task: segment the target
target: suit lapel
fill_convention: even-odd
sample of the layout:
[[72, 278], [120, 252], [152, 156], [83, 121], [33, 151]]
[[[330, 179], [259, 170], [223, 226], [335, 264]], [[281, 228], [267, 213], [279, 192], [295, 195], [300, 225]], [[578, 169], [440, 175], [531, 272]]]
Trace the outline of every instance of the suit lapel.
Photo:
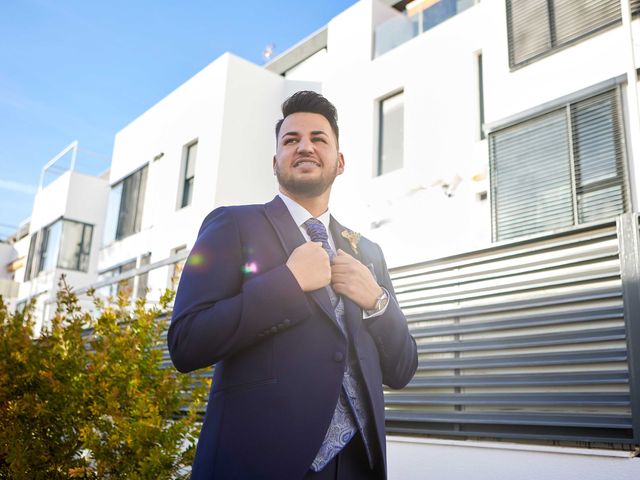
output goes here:
[[[265, 205], [266, 216], [271, 223], [288, 257], [299, 246], [305, 243], [305, 239], [290, 214], [286, 206], [278, 195], [273, 200]], [[333, 321], [337, 327], [337, 322], [335, 313], [327, 292], [324, 288], [310, 292], [307, 292], [320, 307]]]
[[[336, 247], [336, 251], [340, 249], [362, 262], [360, 255], [360, 250], [356, 253], [346, 238], [341, 234], [348, 229], [343, 226], [331, 215], [330, 224], [330, 229]], [[343, 296], [344, 307], [345, 311], [345, 316], [350, 332], [355, 332], [361, 322], [362, 316], [362, 310], [359, 306], [349, 299]]]

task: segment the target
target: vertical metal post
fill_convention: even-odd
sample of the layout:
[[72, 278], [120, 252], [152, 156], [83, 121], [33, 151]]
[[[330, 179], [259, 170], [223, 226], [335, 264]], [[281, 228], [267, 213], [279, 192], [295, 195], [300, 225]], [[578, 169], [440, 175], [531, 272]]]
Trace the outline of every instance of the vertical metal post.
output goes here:
[[635, 189], [632, 189], [632, 195], [635, 195], [635, 209], [640, 205], [640, 196], [637, 190], [640, 186], [640, 104], [638, 96], [637, 79], [637, 69], [635, 59], [633, 30], [632, 25], [632, 17], [630, 4], [630, 0], [620, 0], [621, 9], [622, 25], [624, 33], [621, 37], [623, 50], [626, 50], [627, 93], [628, 100], [627, 103], [629, 123], [628, 127], [629, 143], [630, 147], [628, 150], [630, 153], [629, 163], [633, 172]]
[[567, 136], [569, 152], [569, 161], [570, 175], [573, 216], [573, 224], [576, 225], [580, 224], [578, 201], [577, 196], [577, 167], [574, 153], [573, 130], [572, 105], [567, 105], [565, 110], [567, 122]]
[[640, 226], [638, 220], [638, 213], [628, 213], [617, 217], [617, 230], [619, 246], [619, 253], [626, 335], [629, 374], [633, 438], [636, 443], [640, 443]]
[[77, 156], [78, 144], [78, 140], [75, 140], [71, 145], [72, 152], [72, 156], [69, 170], [74, 172]]

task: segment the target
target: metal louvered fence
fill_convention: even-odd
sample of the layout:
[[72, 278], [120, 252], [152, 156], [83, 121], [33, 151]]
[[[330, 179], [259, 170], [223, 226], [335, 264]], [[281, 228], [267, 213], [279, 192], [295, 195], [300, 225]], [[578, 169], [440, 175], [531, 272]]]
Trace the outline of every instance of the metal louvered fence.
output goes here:
[[621, 215], [616, 222], [592, 224], [561, 233], [538, 236], [527, 240], [504, 242], [484, 250], [398, 268], [391, 272], [397, 296], [418, 345], [420, 363], [416, 376], [403, 391], [385, 391], [388, 433], [476, 439], [515, 439], [540, 442], [560, 442], [629, 448], [640, 443], [640, 237], [637, 213]]

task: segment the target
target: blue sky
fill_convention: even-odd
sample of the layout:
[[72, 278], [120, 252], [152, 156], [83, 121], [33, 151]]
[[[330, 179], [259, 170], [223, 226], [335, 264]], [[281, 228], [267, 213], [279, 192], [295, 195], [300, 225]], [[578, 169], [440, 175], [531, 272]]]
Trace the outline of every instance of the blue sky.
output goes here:
[[22, 220], [29, 217], [41, 169], [47, 161], [77, 138], [80, 146], [78, 170], [95, 174], [108, 169], [115, 133], [223, 53], [228, 51], [261, 65], [265, 45], [274, 44], [277, 55], [327, 23], [357, 0], [326, 0], [319, 2], [286, 0], [225, 2], [210, 0], [128, 0], [91, 1], [67, 0], [2, 0], [0, 4], [0, 239], [8, 236]]

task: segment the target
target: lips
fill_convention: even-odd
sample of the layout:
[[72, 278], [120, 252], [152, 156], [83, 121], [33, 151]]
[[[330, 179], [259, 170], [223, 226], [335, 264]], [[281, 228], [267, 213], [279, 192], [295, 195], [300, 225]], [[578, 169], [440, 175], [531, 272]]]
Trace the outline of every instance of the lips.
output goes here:
[[303, 166], [301, 167], [308, 166], [312, 166], [321, 167], [321, 166], [320, 162], [314, 160], [308, 159], [301, 159], [294, 162], [293, 167], [298, 167]]

